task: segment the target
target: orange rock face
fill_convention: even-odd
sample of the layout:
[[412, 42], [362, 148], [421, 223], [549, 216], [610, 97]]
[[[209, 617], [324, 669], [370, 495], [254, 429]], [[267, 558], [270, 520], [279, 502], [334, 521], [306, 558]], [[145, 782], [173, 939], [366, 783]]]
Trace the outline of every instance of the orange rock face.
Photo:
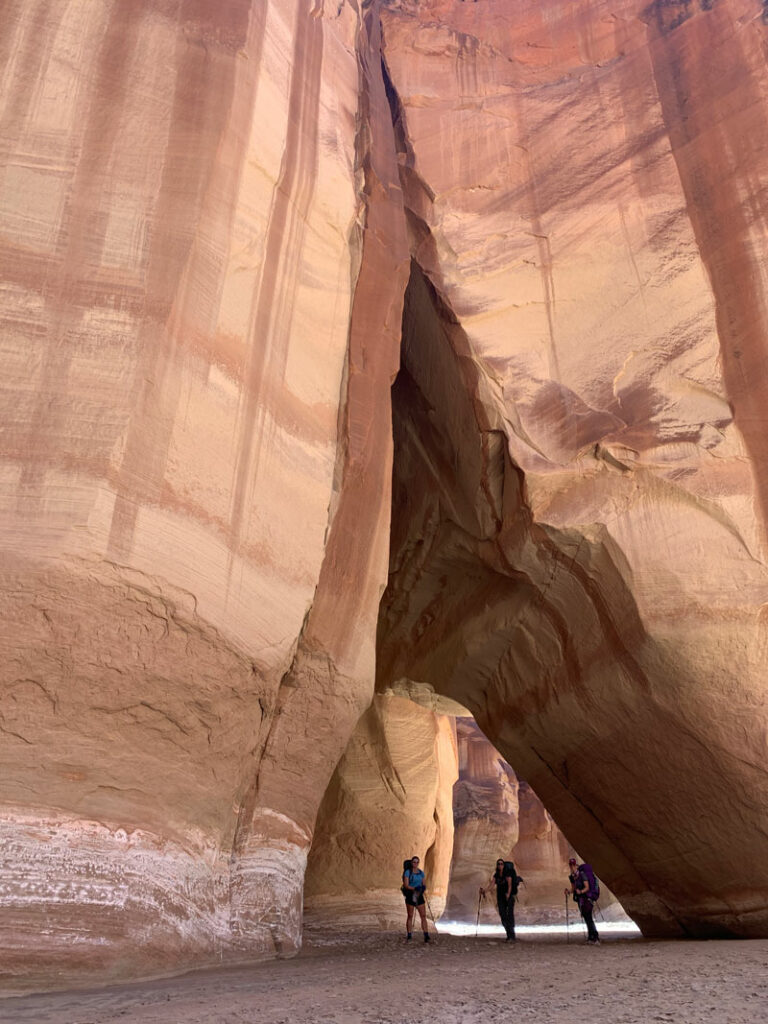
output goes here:
[[500, 751], [533, 787], [565, 832], [649, 934], [758, 935], [768, 929], [765, 827], [765, 604], [768, 597], [764, 510], [766, 313], [761, 286], [767, 200], [758, 185], [768, 157], [753, 140], [765, 135], [766, 29], [759, 4], [738, 0], [711, 3], [403, 2], [389, 3], [383, 16], [386, 64], [396, 94], [403, 178], [417, 261], [406, 304], [402, 375], [395, 388], [395, 489], [391, 577], [380, 626], [380, 681], [405, 677], [425, 683], [465, 704]]
[[459, 779], [454, 788], [454, 818], [455, 834], [448, 899], [445, 914], [448, 920], [475, 922], [478, 906], [478, 889], [486, 885], [499, 857], [510, 859], [519, 835], [518, 779], [471, 719], [456, 719], [459, 760]]
[[437, 919], [445, 905], [454, 836], [453, 787], [458, 775], [457, 752], [453, 719], [427, 710], [399, 696], [377, 696], [371, 708], [363, 715], [335, 772], [322, 803], [307, 868], [305, 891], [305, 916], [309, 927], [370, 930], [404, 927], [406, 914], [400, 890], [403, 860], [419, 855], [426, 876], [430, 909]]
[[[454, 846], [445, 918], [451, 920], [476, 924], [478, 911], [478, 889], [486, 886], [499, 857], [513, 861], [524, 882], [519, 891], [515, 914], [517, 923], [528, 924], [564, 923], [563, 889], [567, 881], [569, 856], [578, 856], [529, 785], [519, 779], [471, 719], [459, 718], [456, 722], [459, 757], [459, 780], [454, 789]], [[602, 884], [600, 910], [604, 916], [616, 919], [624, 916], [612, 893]], [[495, 900], [492, 896], [480, 906], [483, 923], [497, 922]]]
[[[765, 189], [766, 17], [756, 0], [372, 0], [198, 0], [77, 3], [6, 6], [0, 31], [0, 336], [2, 345], [0, 763], [0, 946], [6, 967], [34, 981], [71, 968], [115, 976], [296, 948], [300, 938], [302, 882], [318, 806], [373, 688], [376, 622], [390, 554], [390, 584], [377, 625], [380, 689], [420, 683], [463, 704], [649, 934], [768, 934], [765, 654], [766, 560]], [[402, 364], [390, 405], [405, 301]]]
[[73, 968], [105, 977], [296, 948], [300, 938], [303, 874], [317, 808], [354, 724], [371, 699], [376, 615], [386, 573], [391, 447], [389, 388], [396, 366], [408, 254], [390, 114], [380, 70], [378, 20], [335, 2], [109, 0], [99, 4], [9, 5], [3, 16], [0, 168], [0, 261], [2, 265], [2, 603], [0, 943], [6, 968], [37, 984]]
[[[524, 924], [567, 924], [562, 891], [567, 884], [568, 859], [575, 856], [579, 862], [585, 860], [569, 843], [537, 796], [526, 782], [519, 781], [519, 836], [513, 855], [519, 873], [523, 876], [525, 883], [521, 888], [515, 918]], [[596, 919], [627, 922], [628, 918], [620, 904], [603, 879], [599, 879], [600, 895]]]

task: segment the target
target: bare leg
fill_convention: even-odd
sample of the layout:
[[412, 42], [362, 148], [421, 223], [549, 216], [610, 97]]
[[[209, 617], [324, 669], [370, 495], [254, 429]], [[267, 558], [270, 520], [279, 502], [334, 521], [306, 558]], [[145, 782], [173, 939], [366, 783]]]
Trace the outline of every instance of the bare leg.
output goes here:
[[[408, 934], [411, 934], [413, 927], [414, 905], [408, 902], [407, 907], [407, 923], [406, 928]], [[419, 908], [420, 910], [423, 908]]]

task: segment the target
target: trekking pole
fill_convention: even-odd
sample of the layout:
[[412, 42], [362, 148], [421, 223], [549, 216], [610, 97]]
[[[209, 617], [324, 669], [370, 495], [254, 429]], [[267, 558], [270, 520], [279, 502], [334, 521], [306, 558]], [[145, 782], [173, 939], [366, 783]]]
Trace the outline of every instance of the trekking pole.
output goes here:
[[568, 895], [566, 892], [565, 899], [566, 925], [567, 943], [568, 944], [570, 940], [569, 919]]
[[435, 937], [437, 940], [438, 932], [436, 922], [433, 914], [431, 908], [426, 892], [424, 894], [429, 914], [432, 920], [433, 925], [435, 932]]
[[477, 940], [479, 931], [479, 924], [481, 907], [481, 903], [483, 898], [482, 894], [479, 894], [478, 899], [478, 904], [476, 926], [476, 932], [475, 937]]

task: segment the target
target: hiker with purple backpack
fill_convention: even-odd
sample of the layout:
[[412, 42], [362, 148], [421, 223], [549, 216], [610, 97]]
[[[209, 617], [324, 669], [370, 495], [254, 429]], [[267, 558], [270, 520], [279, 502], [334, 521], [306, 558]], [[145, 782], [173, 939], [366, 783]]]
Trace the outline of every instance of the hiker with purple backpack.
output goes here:
[[599, 936], [593, 918], [593, 908], [599, 896], [599, 885], [590, 865], [585, 863], [578, 866], [575, 858], [569, 858], [569, 879], [571, 888], [564, 890], [567, 897], [571, 893], [574, 900], [579, 907], [580, 913], [586, 925], [588, 935], [587, 942], [591, 944], [599, 944]]

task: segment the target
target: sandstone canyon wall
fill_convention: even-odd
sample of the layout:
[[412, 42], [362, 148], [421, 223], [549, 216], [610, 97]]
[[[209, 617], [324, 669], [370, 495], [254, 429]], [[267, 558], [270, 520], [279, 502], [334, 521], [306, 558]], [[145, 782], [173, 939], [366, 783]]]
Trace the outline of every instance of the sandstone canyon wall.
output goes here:
[[[459, 777], [454, 789], [454, 845], [445, 915], [447, 920], [476, 924], [478, 911], [478, 888], [486, 885], [499, 856], [514, 861], [518, 873], [525, 881], [520, 887], [516, 909], [517, 924], [565, 924], [563, 890], [567, 880], [569, 856], [582, 859], [569, 843], [528, 783], [519, 779], [470, 717], [456, 719]], [[627, 919], [609, 888], [602, 884], [599, 912], [608, 919]], [[493, 894], [480, 906], [482, 923], [499, 923]]]
[[392, 695], [379, 695], [361, 719], [336, 770], [321, 805], [307, 868], [305, 891], [305, 924], [310, 928], [402, 929], [405, 922], [404, 902], [400, 891], [403, 860], [419, 855], [427, 879], [430, 908], [437, 919], [444, 910], [454, 842], [453, 786], [459, 774], [454, 719], [421, 707], [404, 698]]
[[765, 147], [768, 27], [758, 0], [369, 0], [154, 0], [48, 3], [7, 2], [0, 31], [0, 218], [2, 386], [2, 602], [0, 946], [6, 967], [33, 980], [72, 968], [106, 977], [294, 949], [299, 941], [303, 874], [318, 805], [372, 689], [377, 608], [386, 577], [392, 453], [390, 403], [406, 285], [402, 370], [392, 395], [396, 451], [389, 586], [378, 626], [378, 687], [423, 683], [463, 704], [648, 933], [754, 935], [768, 932], [765, 565], [766, 471]]
[[[546, 924], [551, 923], [564, 924], [565, 920], [563, 890], [567, 884], [568, 858], [574, 856], [581, 862], [581, 857], [570, 845], [529, 785], [521, 780], [519, 784], [519, 833], [514, 855], [517, 870], [524, 878], [525, 884], [520, 890], [520, 898], [515, 917], [522, 923]], [[600, 909], [604, 914], [607, 906], [616, 902], [605, 886], [601, 885]]]
[[390, 585], [382, 606], [378, 668], [381, 687], [406, 676], [462, 702], [648, 934], [759, 935], [768, 929], [766, 714], [766, 467], [765, 336], [766, 172], [767, 32], [761, 5], [753, 2], [462, 2], [397, 0], [381, 15], [415, 261], [404, 319], [403, 368], [393, 393], [396, 444]]
[[408, 254], [388, 105], [381, 76], [377, 19], [348, 4], [282, 0], [155, 0], [47, 3], [13, 1], [3, 6], [0, 108], [0, 258], [2, 262], [2, 649], [0, 809], [0, 944], [5, 969], [33, 984], [60, 983], [72, 970], [104, 978], [295, 949], [300, 938], [303, 874], [317, 807], [353, 727], [371, 698], [376, 615], [386, 570], [391, 450], [389, 387], [396, 368]]
[[[580, 862], [584, 859], [572, 847], [538, 797], [526, 781], [519, 781], [519, 837], [513, 854], [518, 870], [525, 880], [516, 914], [517, 920], [523, 924], [562, 924], [567, 922], [564, 906], [563, 891], [567, 881], [569, 857], [574, 856]], [[629, 922], [628, 918], [622, 907], [603, 879], [599, 879], [600, 885], [600, 897], [595, 920]]]
[[456, 720], [459, 777], [454, 789], [454, 846], [445, 916], [449, 920], [475, 922], [478, 906], [478, 888], [486, 885], [498, 858], [513, 859], [512, 853], [519, 835], [518, 779], [471, 719]]

